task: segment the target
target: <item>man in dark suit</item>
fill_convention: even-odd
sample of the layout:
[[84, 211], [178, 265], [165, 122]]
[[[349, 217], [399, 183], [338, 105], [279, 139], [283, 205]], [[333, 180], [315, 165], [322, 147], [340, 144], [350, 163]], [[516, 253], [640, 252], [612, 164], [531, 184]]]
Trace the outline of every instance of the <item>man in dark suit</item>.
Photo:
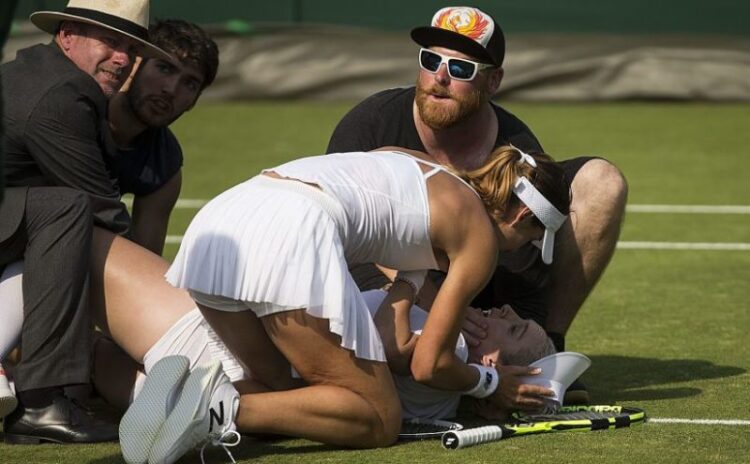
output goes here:
[[[2, 3], [0, 7], [0, 59], [2, 59], [2, 49], [6, 39], [12, 23], [13, 15], [18, 0], [9, 0]], [[2, 155], [3, 149], [1, 144], [0, 147], [0, 202], [2, 204], [4, 187], [4, 177], [2, 167]], [[2, 137], [2, 122], [0, 119], [0, 140]], [[2, 100], [0, 97], [0, 117], [2, 114]]]
[[128, 234], [130, 219], [122, 203], [115, 176], [108, 170], [108, 157], [111, 149], [106, 122], [106, 100], [116, 92], [130, 73], [135, 55], [169, 57], [166, 53], [148, 42], [148, 0], [102, 2], [93, 0], [71, 0], [63, 12], [35, 12], [30, 19], [37, 27], [54, 35], [53, 43], [22, 49], [15, 60], [0, 67], [4, 102], [6, 198], [0, 206], [0, 266], [21, 258], [25, 260], [24, 291], [24, 322], [21, 341], [22, 357], [14, 373], [20, 407], [4, 420], [5, 441], [18, 443], [110, 441], [117, 438], [116, 427], [93, 418], [63, 395], [63, 387], [89, 382], [91, 321], [87, 303], [89, 252], [93, 224], [119, 234]]

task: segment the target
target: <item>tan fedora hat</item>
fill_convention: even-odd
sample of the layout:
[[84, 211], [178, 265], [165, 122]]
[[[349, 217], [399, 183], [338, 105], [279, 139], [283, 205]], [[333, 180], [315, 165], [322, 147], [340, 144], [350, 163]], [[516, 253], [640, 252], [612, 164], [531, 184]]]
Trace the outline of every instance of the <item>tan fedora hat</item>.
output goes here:
[[31, 22], [40, 29], [51, 34], [56, 34], [60, 21], [73, 21], [91, 24], [106, 28], [123, 34], [135, 40], [143, 45], [141, 55], [150, 58], [170, 59], [170, 54], [150, 43], [148, 34], [149, 20], [149, 0], [69, 0], [67, 7], [62, 12], [52, 11], [37, 11], [30, 15]]

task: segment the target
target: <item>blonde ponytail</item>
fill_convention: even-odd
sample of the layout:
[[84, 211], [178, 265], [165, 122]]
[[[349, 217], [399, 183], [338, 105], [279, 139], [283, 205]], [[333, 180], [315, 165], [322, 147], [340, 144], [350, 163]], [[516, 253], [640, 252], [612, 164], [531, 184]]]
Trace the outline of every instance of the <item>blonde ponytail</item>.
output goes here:
[[492, 215], [505, 213], [518, 200], [513, 193], [513, 188], [518, 177], [525, 177], [563, 214], [567, 215], [569, 211], [570, 198], [569, 187], [565, 180], [562, 168], [548, 155], [541, 153], [531, 155], [537, 163], [536, 167], [523, 161], [521, 152], [512, 146], [501, 146], [494, 150], [483, 165], [477, 169], [466, 171], [457, 171], [456, 174], [472, 186], [479, 195], [488, 211]]

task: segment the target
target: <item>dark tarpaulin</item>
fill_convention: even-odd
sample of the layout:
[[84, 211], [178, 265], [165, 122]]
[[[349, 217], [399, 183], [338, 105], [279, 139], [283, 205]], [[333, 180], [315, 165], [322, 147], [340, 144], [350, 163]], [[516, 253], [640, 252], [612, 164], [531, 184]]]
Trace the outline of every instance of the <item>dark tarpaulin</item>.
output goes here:
[[[582, 102], [633, 99], [728, 101], [750, 101], [750, 38], [740, 37], [647, 36], [639, 35], [515, 35], [508, 40], [504, 79], [498, 96], [505, 100]], [[360, 100], [382, 89], [413, 84], [416, 78], [418, 46], [411, 41], [407, 33], [335, 26], [310, 25], [257, 27], [249, 34], [237, 34], [220, 30], [212, 31], [220, 47], [220, 69], [216, 81], [204, 94], [203, 100], [279, 99]], [[5, 60], [12, 58], [18, 48], [49, 40], [47, 35], [34, 33], [30, 27], [25, 34], [17, 34], [5, 48]]]

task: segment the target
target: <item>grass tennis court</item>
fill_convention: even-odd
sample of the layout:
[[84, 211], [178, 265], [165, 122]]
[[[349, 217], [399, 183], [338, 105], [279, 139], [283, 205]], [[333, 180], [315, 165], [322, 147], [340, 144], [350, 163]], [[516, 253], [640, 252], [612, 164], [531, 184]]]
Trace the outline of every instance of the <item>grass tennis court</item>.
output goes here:
[[[248, 438], [232, 451], [239, 462], [276, 463], [307, 462], [350, 463], [415, 462], [473, 463], [653, 463], [742, 463], [750, 461], [750, 336], [750, 105], [621, 103], [617, 104], [512, 104], [507, 107], [532, 126], [548, 153], [559, 159], [582, 154], [599, 154], [615, 162], [625, 173], [630, 183], [630, 207], [621, 238], [623, 245], [568, 334], [568, 349], [588, 354], [594, 363], [584, 377], [595, 403], [632, 405], [644, 408], [651, 418], [689, 420], [677, 424], [654, 420], [634, 428], [607, 432], [557, 434], [522, 437], [458, 451], [444, 451], [437, 442], [410, 443], [383, 450], [363, 451], [340, 450], [299, 439], [260, 443]], [[207, 199], [265, 168], [299, 156], [322, 153], [335, 123], [351, 104], [277, 103], [200, 104], [173, 126], [185, 152], [183, 199]], [[121, 463], [118, 445], [89, 446], [0, 446], [0, 463]], [[642, 205], [741, 205], [730, 213], [694, 212], [642, 212]], [[197, 209], [181, 207], [173, 213], [169, 234], [177, 240]], [[207, 462], [224, 463], [230, 459], [218, 449], [207, 452]], [[701, 243], [700, 249], [663, 249], [667, 244]], [[164, 254], [171, 260], [178, 246], [168, 245]], [[717, 243], [727, 244], [728, 250], [704, 250]], [[197, 452], [180, 462], [200, 462]], [[654, 250], [639, 242], [659, 242]]]

